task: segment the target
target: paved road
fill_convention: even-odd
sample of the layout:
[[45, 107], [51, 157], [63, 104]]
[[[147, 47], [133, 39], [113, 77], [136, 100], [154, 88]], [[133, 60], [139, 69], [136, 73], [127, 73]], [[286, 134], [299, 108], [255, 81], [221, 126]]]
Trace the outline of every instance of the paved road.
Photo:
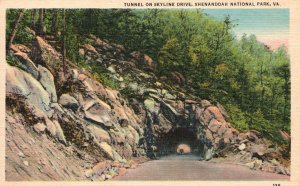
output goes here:
[[145, 162], [135, 169], [129, 169], [124, 176], [116, 177], [114, 180], [177, 180], [254, 180], [288, 180], [290, 176], [287, 176], [259, 171], [255, 171], [243, 166], [227, 164], [217, 163], [213, 163], [202, 161], [198, 161], [198, 157], [191, 155], [184, 155], [180, 156], [176, 155], [172, 155], [156, 160]]

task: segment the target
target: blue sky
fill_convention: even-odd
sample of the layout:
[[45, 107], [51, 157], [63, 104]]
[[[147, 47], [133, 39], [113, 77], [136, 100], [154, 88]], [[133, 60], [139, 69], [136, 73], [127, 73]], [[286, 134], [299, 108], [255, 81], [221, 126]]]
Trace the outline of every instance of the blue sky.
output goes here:
[[255, 34], [259, 40], [264, 41], [277, 39], [275, 40], [287, 40], [289, 31], [289, 9], [204, 9], [204, 12], [215, 18], [220, 19], [224, 19], [225, 15], [230, 15], [231, 19], [235, 21], [233, 22], [238, 25], [234, 28], [234, 32], [235, 32], [238, 38], [244, 33], [249, 34]]

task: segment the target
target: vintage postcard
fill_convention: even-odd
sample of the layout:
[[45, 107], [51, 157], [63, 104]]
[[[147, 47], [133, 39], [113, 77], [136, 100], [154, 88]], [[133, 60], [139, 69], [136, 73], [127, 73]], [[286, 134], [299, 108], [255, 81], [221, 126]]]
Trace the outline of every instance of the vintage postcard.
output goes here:
[[73, 1], [69, 0], [53, 1], [15, 1], [1, 0], [1, 97], [1, 185], [185, 185], [215, 185], [242, 186], [246, 185], [279, 186], [300, 186], [299, 157], [299, 63], [300, 39], [298, 2], [290, 0], [254, 1], [169, 0], [153, 1], [141, 0]]

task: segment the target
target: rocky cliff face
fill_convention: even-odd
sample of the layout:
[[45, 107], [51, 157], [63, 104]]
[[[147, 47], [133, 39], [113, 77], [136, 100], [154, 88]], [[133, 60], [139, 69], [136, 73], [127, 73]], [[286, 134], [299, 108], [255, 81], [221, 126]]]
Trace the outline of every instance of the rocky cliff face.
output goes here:
[[159, 77], [153, 72], [156, 64], [150, 57], [139, 52], [127, 53], [123, 46], [106, 41], [91, 35], [89, 44], [82, 44], [79, 52], [87, 64], [101, 66], [109, 77], [117, 86], [117, 90], [112, 89], [97, 81], [97, 77], [87, 69], [81, 68], [68, 61], [66, 68], [62, 69], [62, 55], [55, 50], [55, 41], [52, 46], [44, 39], [37, 36], [31, 48], [21, 45], [15, 45], [10, 49], [10, 54], [18, 63], [19, 67], [7, 65], [6, 72], [6, 180], [105, 180], [125, 173], [127, 168], [134, 168], [140, 162], [166, 154], [176, 152], [177, 145], [184, 140], [192, 147], [192, 152], [199, 154], [199, 158], [209, 160], [215, 156], [223, 156], [229, 153], [246, 155], [245, 164], [260, 160], [260, 165], [254, 168], [289, 174], [288, 170], [281, 166], [275, 157], [281, 157], [280, 151], [275, 149], [255, 131], [240, 133], [231, 126], [228, 115], [221, 104], [198, 99], [179, 86], [185, 80], [179, 73], [173, 72], [163, 77]]

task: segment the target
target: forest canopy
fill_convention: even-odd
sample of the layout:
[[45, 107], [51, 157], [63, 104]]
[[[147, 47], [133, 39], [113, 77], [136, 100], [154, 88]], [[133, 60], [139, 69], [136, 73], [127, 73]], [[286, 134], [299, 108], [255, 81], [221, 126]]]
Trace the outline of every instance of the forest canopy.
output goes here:
[[128, 54], [134, 51], [140, 51], [150, 56], [157, 64], [155, 71], [159, 76], [171, 71], [181, 73], [185, 80], [184, 88], [200, 98], [219, 102], [223, 104], [229, 113], [233, 126], [242, 131], [251, 129], [259, 131], [269, 138], [279, 142], [284, 141], [280, 136], [280, 131], [290, 131], [290, 60], [286, 48], [282, 46], [274, 51], [267, 46], [257, 40], [255, 35], [244, 35], [240, 38], [236, 38], [233, 28], [238, 25], [227, 15], [223, 20], [217, 20], [207, 15], [202, 10], [167, 10], [159, 9], [145, 10], [123, 9], [27, 9], [20, 15], [21, 10], [11, 9], [7, 11], [6, 35], [7, 43], [9, 43], [18, 18], [20, 18], [17, 32], [15, 33], [14, 42], [30, 46], [33, 38], [26, 30], [26, 26], [33, 30], [39, 35], [52, 35], [56, 37], [64, 36], [66, 56], [69, 60], [77, 64], [83, 62], [78, 52], [80, 44], [88, 43], [87, 35], [92, 34], [110, 41], [124, 45]]

